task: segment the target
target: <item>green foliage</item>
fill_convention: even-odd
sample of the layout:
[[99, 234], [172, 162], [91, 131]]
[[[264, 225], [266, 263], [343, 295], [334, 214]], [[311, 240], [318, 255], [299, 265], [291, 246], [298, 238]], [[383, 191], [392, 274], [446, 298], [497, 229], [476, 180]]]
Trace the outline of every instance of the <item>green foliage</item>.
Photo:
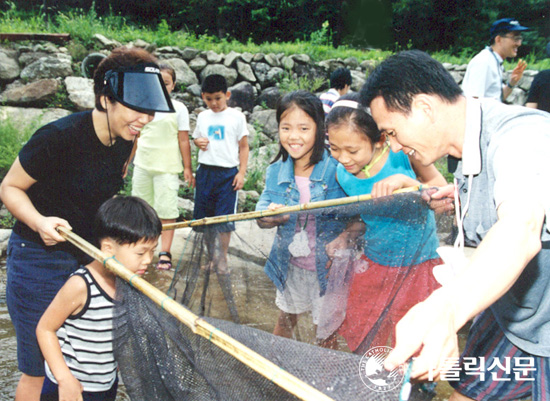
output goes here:
[[443, 176], [448, 183], [452, 183], [454, 178], [454, 175], [448, 171], [447, 157], [443, 157], [435, 162], [435, 166], [436, 168]]
[[48, 102], [47, 107], [50, 108], [61, 108], [69, 110], [74, 110], [75, 106], [69, 99], [68, 93], [64, 87], [60, 86], [58, 90], [55, 94], [53, 98]]
[[0, 216], [0, 228], [5, 229], [11, 229], [14, 225], [16, 221], [16, 220], [10, 212], [6, 212], [8, 213], [4, 216]]
[[0, 182], [4, 178], [17, 156], [22, 147], [30, 137], [34, 131], [33, 127], [29, 127], [24, 129], [18, 129], [15, 124], [15, 123], [7, 119], [2, 119], [0, 122]]
[[329, 22], [325, 21], [322, 25], [321, 29], [316, 31], [312, 32], [310, 36], [310, 42], [314, 45], [322, 45], [331, 46], [333, 38], [332, 30], [330, 29]]
[[293, 79], [287, 71], [284, 75], [278, 85], [281, 92], [286, 93], [291, 92], [297, 90], [305, 90], [314, 93], [327, 84], [327, 78], [318, 77], [310, 80], [307, 76], [298, 77], [297, 79]]

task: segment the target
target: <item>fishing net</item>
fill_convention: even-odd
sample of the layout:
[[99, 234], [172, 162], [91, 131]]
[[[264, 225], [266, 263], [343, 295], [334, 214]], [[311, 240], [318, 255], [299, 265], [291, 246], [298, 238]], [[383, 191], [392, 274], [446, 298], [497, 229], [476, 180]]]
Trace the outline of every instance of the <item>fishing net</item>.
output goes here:
[[[273, 217], [184, 228], [186, 238], [167, 294], [213, 327], [209, 336], [200, 336], [129, 285], [118, 282], [115, 312], [115, 353], [128, 394], [134, 400], [275, 400], [296, 399], [294, 395], [275, 384], [274, 379], [281, 372], [289, 373], [334, 400], [398, 400], [404, 371], [385, 372], [382, 366], [383, 358], [394, 343], [394, 326], [409, 308], [426, 298], [438, 285], [432, 274], [433, 267], [441, 263], [436, 252], [438, 241], [434, 216], [417, 191], [349, 204], [290, 212]], [[218, 332], [226, 334], [278, 366], [260, 374], [213, 343], [210, 338]], [[414, 386], [410, 400], [429, 400], [434, 396], [433, 388]]]

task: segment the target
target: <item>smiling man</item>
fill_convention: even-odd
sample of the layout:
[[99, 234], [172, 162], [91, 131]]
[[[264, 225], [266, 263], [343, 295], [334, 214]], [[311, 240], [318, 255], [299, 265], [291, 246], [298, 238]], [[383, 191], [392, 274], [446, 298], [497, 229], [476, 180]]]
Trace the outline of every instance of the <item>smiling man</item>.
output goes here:
[[[531, 396], [533, 400], [549, 400], [550, 352], [550, 235], [545, 217], [550, 211], [550, 166], [547, 161], [547, 150], [550, 146], [550, 114], [517, 106], [508, 106], [491, 99], [466, 98], [445, 68], [425, 53], [418, 51], [405, 51], [388, 58], [371, 74], [361, 91], [361, 102], [369, 106], [379, 129], [389, 133], [393, 151], [401, 149], [427, 166], [447, 154], [457, 161], [455, 175], [461, 208], [459, 222], [468, 238], [479, 244], [468, 263], [450, 282], [434, 292], [427, 300], [413, 307], [397, 325], [395, 349], [386, 360], [385, 367], [390, 369], [409, 360], [416, 352], [421, 351], [414, 363], [412, 377], [426, 379], [444, 374], [450, 358], [458, 356], [457, 332], [462, 326], [479, 314], [470, 331], [460, 370], [460, 380], [450, 382], [456, 390], [450, 400], [522, 399]], [[449, 185], [432, 195], [431, 207], [438, 210], [438, 200], [453, 195], [454, 187]], [[530, 368], [522, 371], [521, 363]]]
[[503, 85], [503, 79], [504, 71], [502, 66], [504, 59], [516, 57], [518, 48], [521, 46], [523, 38], [521, 33], [529, 28], [520, 25], [518, 21], [511, 18], [505, 18], [496, 21], [491, 25], [490, 32], [490, 45], [484, 49], [473, 58], [468, 65], [462, 85], [462, 89], [466, 95], [479, 98], [488, 97], [503, 101], [508, 97], [521, 78], [527, 65], [521, 58], [517, 65], [512, 72], [507, 83]]

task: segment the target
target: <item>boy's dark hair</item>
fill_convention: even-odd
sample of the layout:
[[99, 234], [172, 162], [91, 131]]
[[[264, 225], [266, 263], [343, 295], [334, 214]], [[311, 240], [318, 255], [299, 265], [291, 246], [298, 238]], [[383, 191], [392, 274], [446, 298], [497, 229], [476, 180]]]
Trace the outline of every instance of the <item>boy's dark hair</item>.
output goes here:
[[99, 209], [95, 216], [93, 228], [93, 233], [95, 240], [98, 246], [100, 241], [106, 238], [111, 238], [119, 244], [135, 244], [142, 240], [148, 241], [157, 239], [161, 233], [162, 228], [162, 224], [155, 210], [146, 202], [139, 198], [131, 196], [117, 196], [104, 202]]
[[352, 79], [351, 73], [349, 69], [340, 67], [333, 71], [330, 76], [330, 87], [337, 89], [343, 89], [347, 85], [351, 85]]
[[[303, 90], [299, 90], [288, 93], [278, 100], [276, 112], [276, 120], [279, 125], [282, 115], [287, 111], [294, 107], [298, 107], [311, 117], [316, 124], [315, 140], [313, 150], [310, 159], [310, 165], [314, 165], [321, 161], [325, 148], [324, 142], [325, 138], [324, 119], [324, 114], [322, 102], [318, 97], [311, 93]], [[272, 163], [276, 162], [280, 157], [285, 162], [289, 155], [281, 144], [279, 151]]]
[[150, 63], [157, 64], [157, 59], [152, 54], [141, 48], [134, 48], [120, 47], [113, 50], [110, 55], [102, 60], [94, 71], [94, 82], [95, 108], [100, 111], [105, 111], [105, 107], [101, 104], [100, 97], [104, 95], [113, 103], [117, 102], [109, 93], [105, 84], [105, 75], [107, 71], [121, 68], [134, 66], [139, 64]]
[[216, 74], [206, 76], [202, 84], [201, 89], [202, 93], [206, 93], [213, 94], [211, 93], [221, 92], [226, 93], [228, 88], [226, 79], [222, 75]]
[[[325, 123], [328, 131], [330, 127], [339, 126], [345, 124], [351, 127], [353, 130], [363, 134], [368, 137], [369, 141], [373, 144], [377, 143], [381, 138], [381, 133], [376, 123], [365, 106], [359, 104], [359, 108], [355, 109], [350, 107], [342, 106], [333, 107], [328, 115], [327, 115]], [[351, 93], [340, 97], [337, 102], [343, 100], [351, 100], [359, 103], [359, 93]]]
[[369, 107], [373, 99], [380, 96], [384, 99], [386, 106], [390, 111], [400, 111], [406, 114], [410, 113], [412, 100], [415, 95], [421, 94], [436, 95], [448, 103], [453, 103], [462, 95], [462, 90], [442, 64], [430, 57], [427, 53], [417, 50], [403, 51], [391, 56], [382, 62], [369, 76], [360, 93], [361, 103]]

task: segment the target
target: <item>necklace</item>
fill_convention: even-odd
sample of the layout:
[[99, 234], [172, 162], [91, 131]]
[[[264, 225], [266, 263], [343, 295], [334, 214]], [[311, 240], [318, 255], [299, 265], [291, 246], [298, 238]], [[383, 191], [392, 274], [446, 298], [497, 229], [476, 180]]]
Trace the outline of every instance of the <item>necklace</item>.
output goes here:
[[373, 156], [370, 161], [362, 170], [367, 178], [371, 178], [370, 170], [384, 155], [388, 150], [389, 148], [389, 144], [385, 144], [385, 145], [381, 152], [375, 157]]

